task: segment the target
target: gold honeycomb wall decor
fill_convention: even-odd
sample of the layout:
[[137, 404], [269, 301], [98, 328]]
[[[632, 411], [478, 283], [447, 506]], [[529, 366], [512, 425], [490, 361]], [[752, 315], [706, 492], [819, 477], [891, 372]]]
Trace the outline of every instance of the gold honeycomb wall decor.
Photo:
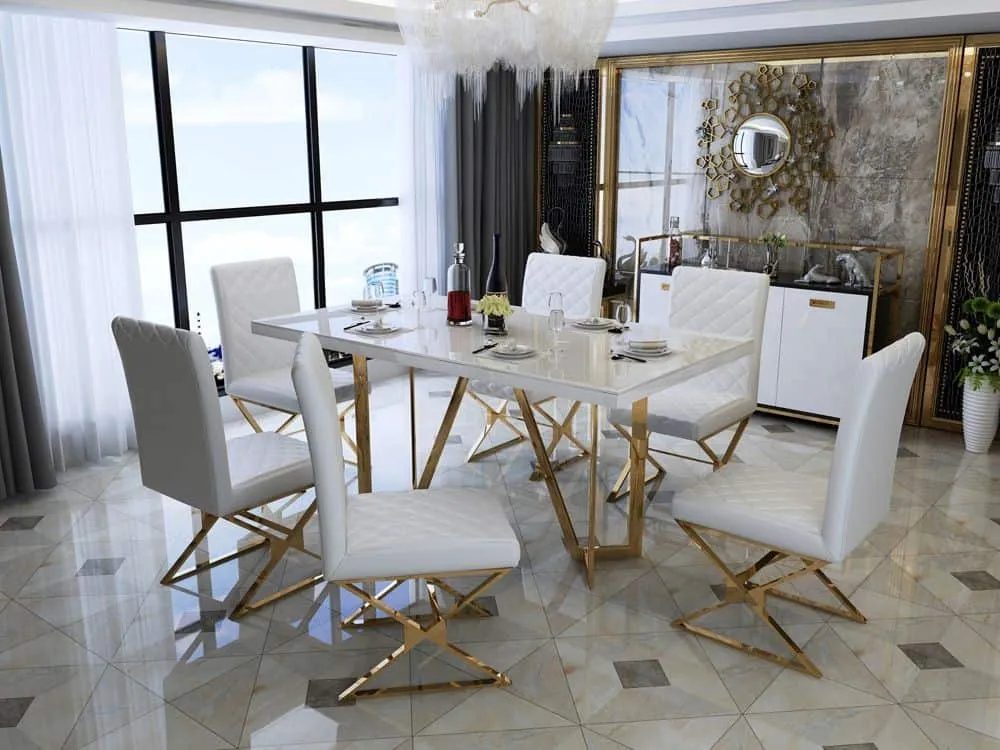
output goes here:
[[[698, 146], [705, 150], [696, 160], [697, 167], [706, 175], [708, 197], [714, 200], [728, 195], [730, 210], [742, 213], [756, 212], [763, 220], [772, 217], [785, 203], [802, 215], [809, 211], [814, 176], [827, 182], [835, 180], [836, 175], [827, 159], [827, 148], [834, 135], [833, 123], [827, 117], [817, 93], [818, 83], [803, 72], [788, 76], [783, 66], [762, 64], [754, 71], [746, 71], [729, 83], [725, 109], [717, 99], [705, 99], [701, 105], [706, 117], [698, 128]], [[788, 138], [787, 153], [769, 174], [754, 174], [739, 164], [734, 151], [734, 144], [741, 128], [752, 119], [780, 122]]]

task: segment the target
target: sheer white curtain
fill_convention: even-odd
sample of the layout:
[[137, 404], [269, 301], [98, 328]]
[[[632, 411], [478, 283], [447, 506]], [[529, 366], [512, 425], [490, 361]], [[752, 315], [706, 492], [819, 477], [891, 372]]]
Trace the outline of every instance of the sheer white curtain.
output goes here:
[[140, 286], [115, 28], [107, 23], [0, 12], [0, 136], [16, 253], [19, 263], [46, 422], [58, 469], [123, 453], [132, 441], [131, 416], [126, 388], [109, 327], [115, 314], [141, 315]]
[[401, 284], [409, 291], [421, 288], [425, 277], [438, 278], [439, 293], [444, 294], [442, 271], [447, 248], [446, 151], [448, 116], [449, 110], [442, 106], [421, 82], [407, 54], [404, 50], [401, 54], [402, 97], [405, 114], [402, 130], [404, 141], [403, 157], [405, 169], [400, 205], [403, 215], [405, 258], [401, 275]]

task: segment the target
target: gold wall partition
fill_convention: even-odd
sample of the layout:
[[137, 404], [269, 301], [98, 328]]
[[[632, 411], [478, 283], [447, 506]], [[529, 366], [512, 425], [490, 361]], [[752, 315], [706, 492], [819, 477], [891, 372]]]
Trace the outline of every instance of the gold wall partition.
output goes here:
[[[609, 254], [616, 261], [633, 248], [623, 235], [646, 236], [665, 232], [667, 217], [657, 205], [647, 213], [663, 224], [645, 227], [628, 216], [641, 216], [643, 210], [620, 204], [623, 186], [637, 194], [648, 191], [650, 206], [665, 191], [665, 205], [672, 205], [669, 193], [676, 184], [705, 178], [696, 165], [672, 164], [669, 144], [649, 157], [636, 148], [622, 153], [623, 105], [628, 105], [628, 84], [659, 86], [653, 74], [678, 82], [689, 70], [704, 91], [716, 91], [723, 111], [727, 92], [721, 84], [764, 65], [781, 66], [788, 77], [801, 73], [817, 80], [836, 132], [829, 143], [836, 179], [827, 185], [818, 179], [813, 184], [812, 213], [783, 205], [781, 212], [729, 212], [729, 197], [714, 200], [695, 191], [698, 203], [689, 203], [691, 218], [681, 220], [681, 229], [696, 233], [759, 236], [767, 231], [784, 232], [791, 238], [811, 241], [900, 246], [907, 249], [902, 323], [895, 335], [918, 329], [931, 341], [930, 362], [935, 362], [934, 346], [941, 347], [938, 334], [948, 291], [946, 279], [952, 260], [952, 242], [959, 178], [954, 175], [955, 158], [961, 161], [963, 128], [960, 88], [970, 60], [964, 36], [943, 37], [607, 58], [599, 62], [602, 86], [601, 151], [598, 184], [597, 232]], [[919, 371], [907, 419], [950, 428], [952, 422], [930, 419], [922, 403], [936, 391], [938, 374], [934, 366]], [[707, 98], [690, 92], [680, 103], [670, 87], [670, 104], [686, 114], [680, 130], [666, 136], [685, 145], [685, 161], [700, 135], [687, 132], [690, 102]], [[869, 107], [868, 119], [852, 131], [842, 124], [858, 114], [850, 105]], [[649, 179], [656, 165], [641, 163], [663, 158], [668, 165], [661, 180]], [[629, 111], [626, 138], [636, 138], [638, 114]], [[816, 263], [805, 248], [796, 263]], [[657, 112], [650, 121], [667, 122], [668, 116]], [[656, 102], [658, 94], [630, 102]], [[622, 222], [633, 224], [635, 231], [623, 231]], [[884, 102], [891, 102], [891, 111], [878, 111]], [[850, 235], [856, 218], [860, 236]], [[698, 110], [698, 125], [705, 119], [703, 110]], [[836, 224], [836, 235], [824, 227]]]
[[921, 425], [947, 429], [960, 429], [960, 421], [939, 415], [937, 407], [941, 396], [946, 392], [952, 376], [942, 368], [946, 338], [944, 327], [952, 310], [953, 277], [959, 264], [958, 252], [959, 234], [964, 218], [962, 214], [963, 190], [967, 181], [966, 169], [980, 166], [966, 163], [973, 126], [972, 115], [977, 96], [996, 96], [994, 92], [977, 92], [977, 64], [981, 50], [1000, 47], [1000, 34], [986, 34], [966, 37], [963, 48], [955, 52], [956, 84], [950, 87], [952, 112], [948, 141], [942, 141], [940, 174], [944, 175], [942, 182], [942, 208], [936, 246], [936, 264], [932, 266], [928, 255], [928, 268], [936, 268], [936, 274], [929, 274], [925, 290], [922, 330], [929, 333], [929, 349], [925, 373]]

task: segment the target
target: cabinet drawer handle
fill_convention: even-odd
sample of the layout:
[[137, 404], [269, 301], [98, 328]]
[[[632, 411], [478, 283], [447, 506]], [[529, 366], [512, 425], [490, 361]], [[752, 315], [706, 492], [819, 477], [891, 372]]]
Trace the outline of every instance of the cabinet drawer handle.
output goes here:
[[833, 300], [827, 300], [812, 298], [809, 303], [810, 307], [824, 309], [835, 309], [837, 303]]
[[670, 283], [664, 282], [660, 284], [661, 291], [670, 291]]

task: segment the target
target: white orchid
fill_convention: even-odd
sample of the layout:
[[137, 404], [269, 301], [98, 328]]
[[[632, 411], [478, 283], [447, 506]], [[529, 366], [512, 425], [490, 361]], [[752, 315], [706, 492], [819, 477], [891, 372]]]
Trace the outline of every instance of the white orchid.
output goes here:
[[975, 390], [985, 388], [1000, 393], [1000, 324], [1000, 302], [981, 295], [965, 300], [961, 306], [962, 318], [953, 324], [944, 325], [944, 329], [950, 340], [950, 349], [954, 353], [958, 370], [958, 380]]

